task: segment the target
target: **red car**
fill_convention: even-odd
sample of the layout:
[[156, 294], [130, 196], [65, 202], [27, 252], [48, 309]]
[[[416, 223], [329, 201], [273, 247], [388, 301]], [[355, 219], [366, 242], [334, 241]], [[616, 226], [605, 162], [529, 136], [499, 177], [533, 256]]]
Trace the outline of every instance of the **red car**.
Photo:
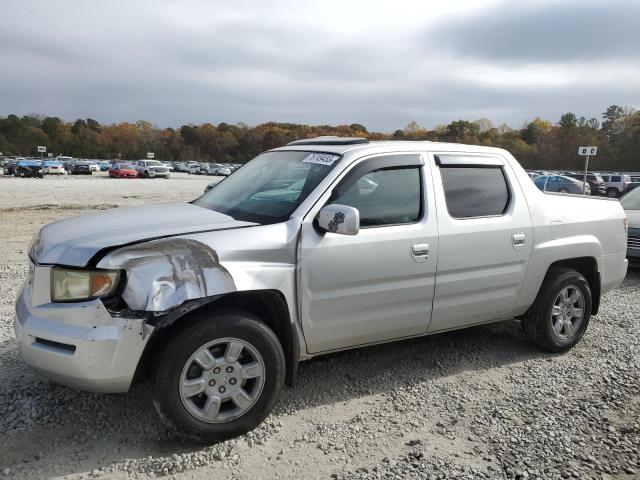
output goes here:
[[110, 166], [109, 171], [109, 176], [115, 178], [137, 178], [138, 174], [137, 170], [132, 166], [128, 164], [122, 163], [115, 163]]

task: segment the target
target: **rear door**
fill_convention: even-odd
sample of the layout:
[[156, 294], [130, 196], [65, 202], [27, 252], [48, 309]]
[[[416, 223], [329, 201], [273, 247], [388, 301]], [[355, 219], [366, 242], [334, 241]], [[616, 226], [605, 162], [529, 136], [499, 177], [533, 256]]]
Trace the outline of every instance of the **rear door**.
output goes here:
[[457, 154], [439, 154], [434, 156], [434, 177], [439, 233], [438, 270], [430, 331], [445, 330], [487, 321], [511, 317], [532, 250], [532, 222], [522, 190], [509, 164], [500, 156]]

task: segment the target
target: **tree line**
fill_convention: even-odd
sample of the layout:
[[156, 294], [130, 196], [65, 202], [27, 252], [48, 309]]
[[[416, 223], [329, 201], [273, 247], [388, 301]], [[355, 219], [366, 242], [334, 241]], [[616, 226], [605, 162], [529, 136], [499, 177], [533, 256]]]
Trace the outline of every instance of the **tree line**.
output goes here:
[[57, 117], [36, 115], [0, 117], [0, 151], [5, 155], [35, 156], [37, 145], [45, 145], [52, 154], [84, 158], [107, 159], [119, 158], [131, 160], [145, 157], [147, 152], [154, 152], [157, 159], [244, 163], [263, 151], [280, 146], [297, 139], [323, 135], [353, 136], [364, 137], [374, 140], [431, 140], [501, 147], [508, 149], [526, 168], [553, 169], [581, 169], [584, 160], [577, 156], [578, 145], [595, 145], [600, 148], [592, 167], [601, 170], [640, 170], [640, 112], [628, 107], [612, 105], [603, 112], [601, 119], [580, 117], [570, 112], [562, 115], [557, 123], [537, 118], [523, 124], [520, 129], [514, 129], [504, 124], [495, 127], [490, 120], [485, 118], [473, 121], [459, 120], [430, 129], [413, 122], [393, 133], [371, 132], [362, 124], [332, 126], [269, 122], [252, 127], [245, 124], [209, 123], [161, 129], [146, 121], [128, 122], [106, 125], [89, 118], [67, 122]]

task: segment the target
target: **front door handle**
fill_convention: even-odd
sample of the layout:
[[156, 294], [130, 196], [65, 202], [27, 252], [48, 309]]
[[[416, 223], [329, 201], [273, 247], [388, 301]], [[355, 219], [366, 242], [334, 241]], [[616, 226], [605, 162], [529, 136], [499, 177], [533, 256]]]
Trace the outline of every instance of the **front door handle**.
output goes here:
[[412, 255], [416, 261], [424, 261], [428, 259], [429, 253], [429, 244], [423, 243], [413, 244], [411, 247], [411, 251]]
[[512, 235], [512, 242], [514, 247], [524, 245], [526, 241], [526, 235], [523, 233], [516, 233]]

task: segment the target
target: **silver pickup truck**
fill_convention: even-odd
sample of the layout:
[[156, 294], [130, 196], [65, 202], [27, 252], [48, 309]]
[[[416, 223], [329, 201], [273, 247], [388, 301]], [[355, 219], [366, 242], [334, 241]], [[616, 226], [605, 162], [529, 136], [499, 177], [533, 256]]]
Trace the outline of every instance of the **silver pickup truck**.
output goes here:
[[108, 392], [126, 392], [134, 380], [150, 378], [155, 406], [164, 421], [188, 438], [211, 442], [240, 434], [257, 426], [272, 410], [285, 383], [293, 384], [299, 361], [330, 352], [508, 319], [519, 319], [527, 337], [537, 346], [551, 352], [567, 351], [581, 339], [592, 315], [597, 314], [602, 294], [620, 284], [626, 273], [626, 216], [617, 200], [542, 193], [508, 151], [485, 147], [425, 142], [371, 142], [356, 138], [323, 137], [293, 142], [262, 154], [191, 203], [153, 205], [106, 211], [63, 220], [43, 227], [29, 245], [30, 272], [16, 302], [15, 332], [23, 360], [50, 379], [81, 389]]

